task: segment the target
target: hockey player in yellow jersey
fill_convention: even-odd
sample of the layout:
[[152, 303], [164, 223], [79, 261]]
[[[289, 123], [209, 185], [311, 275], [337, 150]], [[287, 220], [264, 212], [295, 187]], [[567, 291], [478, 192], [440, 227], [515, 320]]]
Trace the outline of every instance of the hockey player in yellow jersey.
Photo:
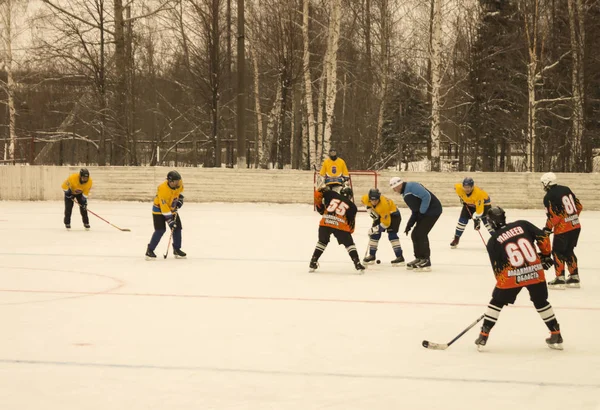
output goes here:
[[330, 148], [329, 153], [329, 158], [326, 158], [323, 163], [320, 172], [320, 176], [326, 185], [344, 185], [349, 178], [349, 173], [345, 161], [341, 158], [337, 156], [337, 152], [335, 148]]
[[490, 234], [494, 231], [487, 220], [487, 212], [491, 207], [491, 200], [488, 194], [483, 190], [474, 184], [474, 180], [470, 177], [465, 177], [462, 183], [455, 184], [455, 190], [463, 205], [456, 228], [454, 238], [450, 245], [453, 249], [457, 247], [461, 237], [468, 223], [469, 219], [473, 219], [475, 230], [479, 230], [482, 221]]
[[393, 200], [382, 195], [378, 189], [372, 188], [368, 194], [362, 197], [362, 202], [367, 208], [368, 213], [373, 219], [373, 224], [369, 231], [369, 254], [362, 260], [366, 264], [373, 264], [376, 259], [376, 253], [378, 248], [378, 244], [382, 232], [387, 231], [389, 240], [392, 246], [396, 258], [390, 262], [395, 266], [403, 266], [405, 261], [398, 234], [401, 218], [400, 212]]
[[75, 201], [79, 206], [83, 224], [86, 230], [90, 230], [89, 218], [87, 210], [87, 204], [89, 193], [93, 184], [89, 171], [85, 168], [83, 168], [77, 173], [72, 174], [63, 182], [62, 187], [64, 194], [65, 207], [64, 214], [64, 223], [67, 230], [71, 229], [71, 219], [72, 211]]
[[152, 260], [156, 258], [154, 251], [166, 231], [166, 224], [171, 231], [173, 240], [173, 253], [176, 258], [186, 258], [186, 253], [181, 250], [182, 235], [181, 233], [182, 227], [181, 218], [178, 212], [183, 205], [184, 197], [182, 194], [184, 188], [181, 176], [177, 171], [170, 171], [167, 175], [166, 181], [160, 184], [157, 189], [157, 193], [154, 199], [152, 209], [154, 229], [155, 229], [147, 248], [146, 255], [146, 260]]

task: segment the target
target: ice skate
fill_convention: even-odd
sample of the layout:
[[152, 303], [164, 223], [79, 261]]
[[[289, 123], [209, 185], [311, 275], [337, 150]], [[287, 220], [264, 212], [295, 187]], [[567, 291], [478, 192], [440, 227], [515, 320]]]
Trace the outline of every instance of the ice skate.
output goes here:
[[65, 228], [68, 230], [72, 229], [71, 228], [71, 225], [69, 224], [65, 224]]
[[560, 328], [558, 324], [557, 324], [554, 331], [551, 331], [551, 336], [548, 338], [546, 338], [546, 342], [551, 349], [562, 350], [563, 350], [563, 345], [562, 347], [563, 339], [560, 330]]
[[319, 268], [319, 263], [318, 265], [317, 259], [313, 258], [312, 258], [309, 264], [309, 272], [311, 273], [315, 271], [315, 270]]
[[408, 270], [410, 270], [414, 269], [417, 264], [422, 260], [418, 258], [412, 261], [407, 263], [406, 266]]
[[453, 240], [450, 245], [451, 248], [453, 249], [457, 248], [458, 244], [459, 244], [460, 238], [459, 236], [455, 236]]
[[490, 330], [486, 327], [482, 327], [482, 328], [478, 337], [475, 341], [475, 343], [477, 346], [478, 351], [483, 351], [488, 339]]
[[395, 259], [391, 261], [392, 266], [404, 266], [405, 264], [405, 259], [402, 257], [404, 256], [400, 256]]
[[365, 257], [364, 256], [363, 262], [365, 265], [374, 264], [376, 260], [376, 257], [373, 255], [369, 255]]
[[86, 231], [89, 231], [90, 229], [90, 225], [88, 224], [84, 224], [84, 227]]
[[145, 259], [148, 260], [156, 260], [156, 255], [152, 249], [151, 251], [148, 247], [147, 250], [145, 254]]
[[572, 274], [574, 275], [570, 275], [566, 281], [566, 287], [571, 288], [580, 288], [580, 282], [578, 274]]
[[365, 270], [365, 266], [360, 263], [360, 260], [357, 259], [353, 261], [358, 274], [364, 274]]
[[414, 266], [414, 270], [418, 272], [426, 272], [431, 271], [431, 264], [430, 259], [426, 258], [428, 259], [422, 259]]
[[173, 248], [173, 253], [175, 258], [178, 259], [186, 259], [187, 254], [180, 249], [177, 249]]
[[562, 290], [566, 289], [566, 283], [565, 278], [562, 274], [561, 276], [554, 277], [556, 278], [548, 283], [548, 288], [558, 290]]

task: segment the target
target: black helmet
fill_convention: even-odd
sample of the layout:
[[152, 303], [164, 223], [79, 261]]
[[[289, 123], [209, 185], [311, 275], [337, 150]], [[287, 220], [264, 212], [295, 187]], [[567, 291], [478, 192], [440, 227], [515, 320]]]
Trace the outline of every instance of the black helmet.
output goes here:
[[[89, 181], [89, 176], [90, 174], [87, 168], [81, 168], [79, 172], [79, 182], [83, 184], [84, 183], [83, 178], [87, 178]], [[87, 183], [87, 180], [86, 181]]]
[[337, 151], [334, 147], [330, 147], [328, 151], [328, 154], [331, 159], [334, 160], [337, 158]]
[[181, 175], [176, 171], [170, 171], [167, 175], [167, 180], [170, 181], [180, 181], [181, 179]]
[[462, 183], [463, 187], [467, 186], [472, 187], [474, 187], [474, 182], [473, 178], [469, 177], [465, 177]]
[[490, 208], [487, 213], [487, 217], [492, 228], [496, 230], [506, 225], [506, 220], [505, 211], [501, 208], [497, 206], [493, 206], [495, 207]]
[[379, 200], [381, 196], [381, 195], [380, 191], [376, 188], [371, 188], [373, 189], [370, 189], [368, 194], [369, 200]]
[[341, 189], [340, 194], [345, 197], [351, 199], [353, 198], [353, 192], [351, 188], [352, 187], [346, 186]]

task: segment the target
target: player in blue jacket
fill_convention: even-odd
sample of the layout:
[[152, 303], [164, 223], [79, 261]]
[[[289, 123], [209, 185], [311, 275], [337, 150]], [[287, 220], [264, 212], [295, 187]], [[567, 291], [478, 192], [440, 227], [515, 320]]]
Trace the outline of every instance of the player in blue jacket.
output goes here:
[[401, 194], [406, 204], [412, 212], [404, 231], [406, 235], [412, 230], [411, 237], [413, 244], [415, 260], [406, 264], [407, 269], [414, 269], [417, 271], [431, 271], [430, 250], [428, 235], [442, 213], [442, 206], [438, 198], [421, 184], [416, 182], [404, 182], [400, 177], [393, 177], [390, 181], [390, 187], [397, 193]]

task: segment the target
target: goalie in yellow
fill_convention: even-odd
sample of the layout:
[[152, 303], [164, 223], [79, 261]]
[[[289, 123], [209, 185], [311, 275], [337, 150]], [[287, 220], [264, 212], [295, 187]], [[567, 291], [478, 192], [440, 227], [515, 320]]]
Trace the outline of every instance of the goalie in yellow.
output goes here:
[[323, 163], [320, 172], [320, 177], [324, 182], [325, 185], [345, 185], [345, 183], [349, 178], [349, 173], [345, 161], [341, 158], [337, 156], [337, 152], [335, 148], [329, 148], [329, 158], [326, 158]]
[[77, 203], [80, 209], [80, 213], [82, 217], [82, 221], [86, 230], [90, 230], [89, 218], [87, 210], [87, 198], [92, 187], [93, 183], [87, 168], [81, 168], [79, 172], [72, 174], [63, 182], [62, 187], [64, 194], [65, 207], [64, 214], [64, 223], [67, 230], [71, 230], [71, 217], [74, 204]]
[[474, 184], [474, 180], [470, 177], [465, 177], [462, 183], [455, 184], [455, 190], [463, 206], [456, 227], [455, 236], [450, 245], [453, 249], [457, 247], [461, 237], [470, 219], [473, 219], [475, 230], [479, 230], [482, 221], [490, 234], [494, 231], [489, 223], [487, 217], [487, 212], [491, 207], [491, 200], [488, 194], [483, 190]]
[[362, 196], [362, 203], [367, 207], [367, 211], [373, 220], [373, 224], [369, 231], [369, 254], [363, 259], [363, 263], [367, 264], [371, 264], [375, 262], [378, 242], [381, 237], [382, 232], [387, 231], [389, 240], [392, 246], [396, 258], [391, 261], [392, 266], [403, 266], [405, 261], [398, 234], [401, 218], [400, 212], [393, 200], [382, 195], [377, 188], [372, 188], [367, 195]]

